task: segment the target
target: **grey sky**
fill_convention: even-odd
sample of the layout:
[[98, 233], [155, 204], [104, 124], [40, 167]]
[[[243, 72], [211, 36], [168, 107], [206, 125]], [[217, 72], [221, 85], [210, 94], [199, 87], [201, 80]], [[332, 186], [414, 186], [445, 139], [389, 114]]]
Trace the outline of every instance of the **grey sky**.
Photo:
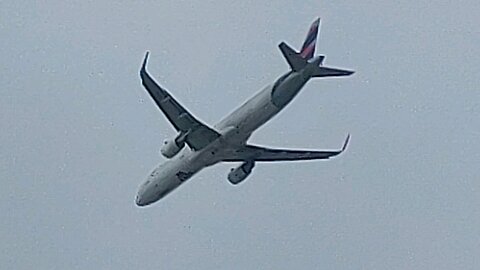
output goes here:
[[[480, 151], [479, 26], [480, 1], [406, 1], [349, 1], [204, 1], [143, 1], [139, 2], [117, 1], [114, 5], [85, 0], [75, 5], [61, 1], [0, 1], [1, 70], [0, 135], [0, 269], [258, 269], [480, 269]], [[234, 188], [225, 179], [231, 165], [219, 165], [202, 172], [185, 185], [152, 207], [140, 209], [133, 203], [138, 186], [154, 166], [163, 160], [157, 152], [162, 141], [175, 135], [173, 129], [149, 98], [139, 82], [138, 70], [146, 49], [152, 52], [149, 69], [153, 76], [198, 117], [211, 125], [261, 88], [289, 69], [276, 46], [282, 40], [298, 49], [311, 22], [319, 15], [322, 21], [318, 51], [327, 55], [326, 64], [357, 70], [352, 78], [313, 80], [287, 109], [255, 134], [251, 142], [278, 147], [339, 148], [348, 131], [353, 136], [347, 152], [331, 161], [258, 165], [246, 182]]]

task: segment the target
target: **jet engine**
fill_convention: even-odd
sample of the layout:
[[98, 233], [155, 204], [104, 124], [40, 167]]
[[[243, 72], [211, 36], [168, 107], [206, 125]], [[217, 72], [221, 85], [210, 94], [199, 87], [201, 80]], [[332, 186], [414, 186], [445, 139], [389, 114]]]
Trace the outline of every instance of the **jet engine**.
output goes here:
[[236, 185], [238, 184], [247, 178], [247, 177], [251, 172], [255, 164], [254, 161], [248, 161], [243, 163], [243, 164], [236, 168], [232, 168], [229, 174], [228, 175], [228, 179], [231, 184]]
[[169, 159], [173, 157], [185, 146], [185, 142], [183, 141], [178, 142], [178, 141], [174, 139], [175, 140], [168, 140], [164, 141], [164, 145], [161, 147], [160, 151], [163, 156]]

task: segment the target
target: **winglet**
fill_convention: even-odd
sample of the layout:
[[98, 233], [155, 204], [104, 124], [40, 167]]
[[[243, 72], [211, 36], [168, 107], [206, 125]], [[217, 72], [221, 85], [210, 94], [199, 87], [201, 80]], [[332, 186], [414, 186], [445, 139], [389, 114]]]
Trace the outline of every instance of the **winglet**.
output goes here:
[[341, 150], [341, 152], [345, 151], [350, 139], [350, 134], [348, 134], [343, 146]]
[[142, 71], [145, 71], [146, 70], [146, 66], [149, 55], [149, 51], [147, 51], [145, 55], [144, 60], [142, 66]]

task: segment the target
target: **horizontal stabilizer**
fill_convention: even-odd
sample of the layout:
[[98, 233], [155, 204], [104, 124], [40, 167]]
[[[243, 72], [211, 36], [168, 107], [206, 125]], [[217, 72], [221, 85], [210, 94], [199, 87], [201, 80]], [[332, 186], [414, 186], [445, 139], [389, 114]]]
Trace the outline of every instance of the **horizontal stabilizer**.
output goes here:
[[293, 71], [297, 72], [304, 68], [307, 64], [307, 60], [303, 58], [300, 54], [295, 51], [289, 46], [284, 42], [283, 42], [279, 44], [279, 48]]
[[340, 69], [327, 67], [322, 66], [318, 66], [320, 67], [314, 69], [314, 71], [312, 75], [312, 77], [327, 77], [342, 76], [346, 76], [350, 75], [354, 73], [354, 71]]

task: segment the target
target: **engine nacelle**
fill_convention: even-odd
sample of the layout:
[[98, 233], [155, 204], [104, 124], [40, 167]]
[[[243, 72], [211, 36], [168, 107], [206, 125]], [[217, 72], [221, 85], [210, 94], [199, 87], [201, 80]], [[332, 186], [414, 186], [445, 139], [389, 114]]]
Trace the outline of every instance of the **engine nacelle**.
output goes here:
[[166, 140], [160, 150], [161, 154], [165, 157], [169, 159], [173, 157], [185, 146], [185, 142], [177, 142], [177, 140]]
[[236, 185], [246, 179], [251, 172], [255, 164], [252, 160], [248, 162], [244, 162], [243, 164], [236, 168], [232, 168], [229, 174], [228, 175], [228, 179], [231, 184]]

